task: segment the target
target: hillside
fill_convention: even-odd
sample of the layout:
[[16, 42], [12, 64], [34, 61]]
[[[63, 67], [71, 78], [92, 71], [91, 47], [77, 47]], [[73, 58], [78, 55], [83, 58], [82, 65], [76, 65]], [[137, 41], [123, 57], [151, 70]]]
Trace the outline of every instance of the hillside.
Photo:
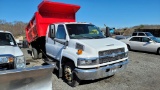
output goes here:
[[[7, 31], [5, 30], [12, 32], [15, 37], [20, 36], [25, 36], [25, 28], [27, 24], [28, 23], [25, 23], [21, 21], [7, 22], [4, 20], [0, 20], [0, 30], [4, 30]], [[158, 30], [156, 29], [160, 30], [160, 25], [139, 25], [137, 26], [130, 27], [128, 28], [129, 27], [125, 28], [117, 29], [115, 31], [117, 34], [130, 35], [136, 30], [141, 29], [148, 29], [153, 30], [151, 29], [156, 30]], [[102, 30], [105, 30], [105, 28], [102, 28]]]
[[116, 29], [116, 32], [119, 33], [123, 34], [124, 35], [130, 35], [135, 31], [139, 31], [150, 30], [152, 32], [156, 30], [157, 32], [157, 30], [160, 31], [160, 25], [137, 25], [139, 26], [135, 26], [127, 28]]
[[22, 36], [20, 35], [25, 36], [25, 28], [27, 24], [28, 23], [25, 23], [21, 21], [7, 22], [4, 20], [0, 20], [0, 30], [9, 31], [15, 36]]

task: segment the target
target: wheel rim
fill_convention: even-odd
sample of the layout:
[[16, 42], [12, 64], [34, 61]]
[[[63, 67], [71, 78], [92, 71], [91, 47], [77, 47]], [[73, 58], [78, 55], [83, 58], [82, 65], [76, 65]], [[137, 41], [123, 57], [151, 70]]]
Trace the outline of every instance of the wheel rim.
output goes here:
[[34, 54], [32, 50], [32, 56], [34, 59]]
[[67, 81], [72, 82], [72, 72], [70, 67], [66, 67], [65, 70], [65, 77]]

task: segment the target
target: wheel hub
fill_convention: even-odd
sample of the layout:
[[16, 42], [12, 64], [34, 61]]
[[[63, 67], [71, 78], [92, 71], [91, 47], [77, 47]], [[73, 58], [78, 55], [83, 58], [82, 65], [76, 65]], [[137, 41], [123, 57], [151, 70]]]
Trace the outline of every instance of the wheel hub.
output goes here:
[[68, 67], [66, 68], [65, 69], [65, 77], [68, 81], [72, 81], [72, 73], [70, 68]]
[[32, 50], [32, 56], [34, 59], [34, 54]]

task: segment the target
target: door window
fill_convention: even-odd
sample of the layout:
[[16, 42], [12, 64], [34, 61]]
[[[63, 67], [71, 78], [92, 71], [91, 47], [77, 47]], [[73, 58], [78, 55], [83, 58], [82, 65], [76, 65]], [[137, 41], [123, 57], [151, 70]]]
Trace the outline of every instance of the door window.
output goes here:
[[129, 40], [131, 41], [136, 41], [141, 42], [142, 40], [142, 38], [140, 37], [134, 37]]
[[56, 38], [61, 39], [66, 39], [66, 34], [65, 29], [63, 25], [59, 25], [56, 33]]
[[149, 38], [145, 37], [143, 37], [142, 40], [142, 42], [149, 42], [151, 40]]
[[138, 36], [145, 36], [145, 34], [143, 33], [138, 33]]
[[137, 33], [133, 33], [132, 36], [137, 36]]

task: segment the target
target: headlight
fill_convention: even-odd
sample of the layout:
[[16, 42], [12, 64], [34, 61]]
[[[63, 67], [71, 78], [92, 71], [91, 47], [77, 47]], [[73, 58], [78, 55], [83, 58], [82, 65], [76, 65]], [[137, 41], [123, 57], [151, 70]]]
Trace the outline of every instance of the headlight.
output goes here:
[[98, 59], [94, 58], [95, 59], [91, 59], [79, 58], [77, 63], [79, 66], [88, 65], [96, 65], [98, 61]]
[[125, 57], [128, 57], [128, 52], [125, 52]]
[[26, 62], [24, 58], [24, 56], [18, 56], [16, 57], [15, 66], [17, 69], [24, 68], [26, 67]]
[[14, 56], [10, 55], [5, 55], [7, 56], [3, 55], [3, 57], [1, 54], [0, 59], [0, 64], [7, 63], [13, 63], [14, 61]]

